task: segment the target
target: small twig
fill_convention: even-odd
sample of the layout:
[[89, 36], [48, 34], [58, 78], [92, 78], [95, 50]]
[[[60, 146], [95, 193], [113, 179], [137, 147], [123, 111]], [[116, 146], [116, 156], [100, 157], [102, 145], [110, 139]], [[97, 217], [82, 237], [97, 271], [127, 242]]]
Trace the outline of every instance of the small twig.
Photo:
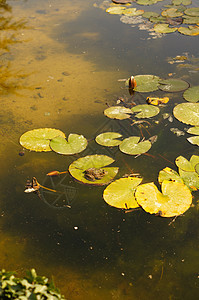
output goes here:
[[175, 219], [179, 216], [175, 216], [173, 219], [168, 225], [169, 226], [177, 220]]

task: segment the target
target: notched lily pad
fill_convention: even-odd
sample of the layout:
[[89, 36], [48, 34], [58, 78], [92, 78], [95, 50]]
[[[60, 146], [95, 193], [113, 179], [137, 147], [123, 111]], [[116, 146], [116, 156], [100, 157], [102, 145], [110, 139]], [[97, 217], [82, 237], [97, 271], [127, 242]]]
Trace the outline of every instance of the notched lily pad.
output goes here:
[[104, 132], [106, 133], [102, 133], [97, 136], [95, 140], [96, 140], [97, 143], [103, 146], [111, 147], [116, 146], [118, 146], [122, 141], [117, 138], [121, 138], [122, 136], [121, 134], [114, 132]]
[[185, 157], [181, 156], [180, 156], [176, 158], [175, 162], [177, 166], [181, 169], [185, 171], [190, 172], [194, 171], [194, 168], [191, 162], [186, 159]]
[[182, 122], [186, 124], [192, 125], [199, 126], [199, 103], [181, 103], [174, 107], [173, 112], [175, 118]]
[[137, 75], [133, 78], [135, 78], [137, 85], [134, 89], [135, 91], [140, 92], [151, 92], [157, 90], [158, 90], [159, 83], [160, 79], [158, 76], [152, 75]]
[[169, 8], [167, 9], [163, 11], [162, 11], [161, 15], [164, 17], [170, 18], [179, 17], [183, 15], [183, 13], [179, 11], [177, 10], [179, 9], [173, 8]]
[[177, 182], [183, 183], [183, 181], [179, 174], [174, 170], [168, 167], [165, 168], [159, 172], [158, 181], [160, 184], [165, 180]]
[[117, 119], [121, 120], [125, 119], [130, 118], [130, 117], [132, 113], [131, 109], [121, 106], [114, 106], [110, 107], [104, 110], [104, 114], [108, 117], [112, 119]]
[[199, 86], [195, 86], [188, 88], [183, 94], [184, 99], [190, 102], [195, 103], [199, 101]]
[[168, 33], [172, 33], [176, 31], [177, 29], [178, 28], [170, 27], [169, 28], [169, 24], [157, 24], [155, 25], [154, 26], [154, 30], [155, 32], [164, 34], [165, 32], [165, 34]]
[[140, 118], [149, 118], [155, 116], [160, 112], [159, 108], [151, 105], [152, 106], [145, 104], [141, 105], [137, 105], [135, 106], [131, 109], [133, 113], [136, 113], [135, 117]]
[[185, 14], [191, 16], [199, 16], [199, 7], [191, 7], [193, 8], [189, 8], [184, 11]]
[[107, 8], [106, 11], [107, 12], [110, 14], [122, 14], [122, 13], [125, 9], [125, 7], [121, 6], [114, 6]]
[[128, 177], [126, 178], [121, 178], [113, 182], [109, 185], [108, 185], [104, 191], [103, 196], [104, 200], [110, 205], [121, 209], [126, 209], [135, 208], [139, 207], [134, 195], [137, 187], [142, 181], [142, 178]]
[[139, 155], [145, 153], [150, 149], [152, 145], [150, 141], [148, 140], [143, 141], [139, 142], [140, 141], [140, 137], [136, 136], [132, 136], [132, 137], [127, 138], [122, 141], [122, 142], [119, 146], [120, 151], [126, 154], [133, 155]]
[[191, 206], [192, 202], [192, 195], [189, 189], [186, 185], [182, 183], [165, 180], [161, 184], [162, 194], [158, 189], [154, 183], [149, 183], [138, 186], [135, 193], [135, 197], [139, 205], [147, 212], [153, 214], [157, 214], [162, 217], [172, 217], [180, 215], [184, 213]]
[[69, 171], [72, 176], [77, 180], [81, 182], [86, 184], [99, 185], [105, 185], [112, 181], [115, 176], [117, 175], [118, 171], [119, 168], [115, 167], [106, 167], [115, 161], [115, 160], [108, 156], [104, 155], [89, 155], [78, 159], [72, 163], [69, 167]]
[[122, 11], [123, 16], [124, 15], [133, 16], [139, 16], [143, 14], [144, 12], [144, 10], [138, 10], [135, 8], [126, 8], [126, 9]]
[[50, 141], [50, 146], [52, 150], [60, 154], [67, 155], [71, 155], [82, 152], [85, 148], [86, 149], [88, 143], [86, 138], [82, 135], [74, 134], [69, 134], [68, 138], [68, 142], [64, 137], [59, 136], [54, 138]]
[[199, 26], [189, 26], [188, 28], [186, 27], [182, 27], [178, 28], [178, 31], [182, 34], [191, 36], [195, 36], [199, 35]]
[[168, 79], [161, 81], [159, 87], [159, 89], [167, 92], [177, 92], [182, 91], [188, 88], [189, 87], [189, 83], [183, 80], [179, 79]]
[[50, 140], [56, 137], [60, 136], [64, 138], [65, 138], [65, 134], [61, 131], [56, 129], [50, 128], [38, 128], [40, 129], [36, 129], [25, 132], [20, 138], [20, 141], [19, 141], [22, 146], [23, 147], [29, 150], [39, 152], [43, 151], [47, 152], [48, 151], [52, 151], [49, 145], [50, 144]]

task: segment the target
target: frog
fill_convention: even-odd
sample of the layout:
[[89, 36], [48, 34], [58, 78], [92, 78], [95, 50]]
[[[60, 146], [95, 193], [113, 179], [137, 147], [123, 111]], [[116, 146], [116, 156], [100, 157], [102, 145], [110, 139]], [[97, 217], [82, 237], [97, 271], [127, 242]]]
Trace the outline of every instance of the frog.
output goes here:
[[102, 179], [108, 172], [102, 169], [92, 168], [90, 168], [84, 171], [84, 177], [88, 180], [93, 181]]

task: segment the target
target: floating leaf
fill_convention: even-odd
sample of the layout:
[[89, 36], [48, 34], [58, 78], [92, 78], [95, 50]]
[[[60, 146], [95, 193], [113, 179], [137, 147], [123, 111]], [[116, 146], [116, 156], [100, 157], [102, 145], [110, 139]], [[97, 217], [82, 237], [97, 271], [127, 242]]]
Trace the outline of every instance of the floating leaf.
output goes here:
[[199, 24], [199, 17], [193, 17], [184, 15], [183, 18], [183, 24]]
[[199, 16], [199, 7], [192, 7], [194, 8], [189, 8], [184, 11], [185, 14], [191, 16]]
[[29, 150], [34, 151], [40, 152], [43, 151], [48, 152], [46, 151], [51, 151], [51, 149], [49, 145], [50, 144], [50, 140], [58, 136], [65, 138], [65, 134], [61, 131], [56, 129], [48, 128], [38, 128], [40, 129], [36, 129], [29, 131], [25, 132], [20, 138], [20, 144], [25, 148]]
[[190, 137], [186, 139], [192, 144], [199, 146], [199, 136], [193, 136], [195, 137]]
[[169, 181], [165, 179], [162, 183], [162, 194], [158, 189], [154, 183], [150, 183], [139, 185], [135, 193], [135, 197], [139, 205], [147, 212], [153, 214], [157, 214], [163, 217], [172, 217], [177, 216], [184, 213], [190, 206], [192, 202], [192, 196], [190, 191], [186, 185], [182, 183]]
[[178, 30], [181, 34], [193, 36], [199, 35], [199, 26], [189, 26], [188, 28], [184, 27], [182, 27], [178, 28]]
[[137, 0], [137, 4], [142, 5], [148, 5], [157, 4], [155, 3], [159, 2], [163, 0]]
[[135, 208], [139, 207], [139, 206], [134, 196], [135, 190], [137, 187], [142, 181], [143, 180], [141, 178], [129, 177], [126, 178], [121, 178], [113, 182], [109, 185], [108, 185], [104, 191], [103, 196], [104, 200], [110, 205], [118, 208], [125, 209]]
[[121, 144], [119, 146], [120, 151], [126, 154], [135, 155], [139, 155], [147, 152], [151, 147], [151, 142], [148, 140], [143, 141], [139, 142], [140, 138], [141, 137], [136, 136], [132, 136], [132, 137], [127, 138], [123, 140]]
[[159, 89], [167, 92], [177, 92], [182, 91], [188, 88], [189, 87], [189, 83], [186, 82], [186, 81], [178, 79], [167, 79], [162, 81], [161, 80], [159, 87]]
[[163, 11], [162, 12], [161, 14], [163, 17], [172, 18], [178, 17], [183, 15], [183, 13], [179, 11], [177, 10], [179, 9], [174, 8], [171, 8], [167, 9]]
[[149, 118], [154, 116], [158, 114], [160, 110], [159, 109], [158, 107], [152, 106], [145, 104], [141, 105], [137, 105], [135, 106], [131, 109], [133, 113], [138, 113], [135, 116], [138, 118]]
[[194, 171], [194, 167], [193, 167], [192, 163], [182, 156], [180, 156], [176, 158], [175, 162], [177, 166], [181, 169], [185, 171], [190, 172]]
[[147, 101], [148, 104], [157, 105], [161, 104], [165, 104], [169, 102], [169, 98], [167, 97], [160, 98], [158, 97], [147, 97], [146, 101]]
[[118, 133], [114, 132], [106, 132], [101, 134], [100, 134], [95, 138], [97, 139], [95, 139], [97, 143], [103, 146], [109, 146], [107, 147], [118, 146], [123, 141], [117, 139], [123, 136], [122, 135]]
[[199, 103], [181, 103], [174, 107], [173, 113], [176, 119], [186, 124], [192, 125], [199, 126]]
[[158, 17], [159, 15], [157, 12], [153, 12], [145, 11], [143, 15], [142, 14], [143, 17], [148, 19], [152, 17]]
[[119, 6], [112, 6], [114, 7], [110, 7], [106, 9], [106, 13], [107, 12], [110, 14], [122, 14], [123, 10], [125, 10], [125, 7]]
[[164, 17], [159, 15], [160, 16], [154, 16], [150, 17], [149, 21], [153, 23], [162, 23], [163, 22], [164, 23], [168, 20]]
[[191, 172], [185, 171], [181, 169], [179, 169], [179, 173], [180, 175], [187, 187], [194, 191], [197, 191], [195, 190], [199, 189], [199, 177], [197, 173], [195, 172]]
[[192, 127], [187, 130], [187, 133], [198, 135], [199, 135], [199, 127], [195, 126], [196, 127]]
[[186, 90], [183, 94], [183, 96], [187, 101], [195, 103], [199, 101], [199, 86], [193, 86], [195, 87], [191, 87]]
[[169, 24], [158, 24], [154, 25], [154, 31], [158, 33], [171, 33], [176, 31], [177, 29], [178, 28], [169, 27]]
[[50, 146], [52, 150], [60, 154], [67, 155], [71, 155], [82, 152], [87, 146], [87, 140], [83, 135], [73, 134], [69, 134], [68, 138], [68, 142], [64, 137], [59, 136], [54, 138], [50, 141]]
[[122, 14], [130, 16], [138, 16], [143, 14], [144, 12], [144, 10], [138, 10], [135, 8], [128, 8], [124, 10], [123, 9]]
[[184, 183], [182, 179], [177, 172], [172, 169], [168, 167], [167, 167], [165, 168], [159, 172], [158, 181], [160, 184], [165, 180], [173, 181], [178, 182]]
[[136, 75], [135, 78], [137, 85], [134, 89], [135, 91], [140, 92], [151, 92], [157, 90], [158, 90], [159, 83], [160, 79], [158, 76], [150, 75]]
[[110, 107], [104, 110], [104, 114], [108, 117], [113, 119], [117, 119], [121, 120], [125, 119], [130, 118], [130, 117], [132, 113], [131, 109], [121, 106], [114, 106]]
[[[89, 155], [78, 159], [72, 163], [69, 167], [69, 171], [72, 176], [79, 181], [83, 183], [95, 185], [103, 185], [107, 184], [116, 176], [118, 172], [118, 168], [116, 167], [105, 167], [108, 165], [114, 162], [114, 159], [105, 155]], [[91, 176], [88, 180], [89, 171], [91, 173], [92, 177]]]
[[173, 0], [172, 3], [174, 5], [185, 5], [186, 6], [191, 4], [193, 2], [190, 0]]

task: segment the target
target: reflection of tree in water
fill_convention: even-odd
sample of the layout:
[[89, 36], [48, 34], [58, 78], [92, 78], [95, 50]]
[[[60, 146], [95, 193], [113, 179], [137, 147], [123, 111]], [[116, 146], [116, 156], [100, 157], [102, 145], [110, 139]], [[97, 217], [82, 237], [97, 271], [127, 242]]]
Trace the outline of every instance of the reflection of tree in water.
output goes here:
[[23, 74], [19, 71], [13, 71], [11, 68], [11, 63], [6, 61], [8, 60], [6, 53], [10, 52], [10, 47], [11, 45], [24, 42], [19, 37], [19, 31], [23, 29], [27, 29], [27, 22], [23, 19], [18, 20], [14, 20], [12, 13], [12, 7], [6, 3], [6, 0], [0, 0], [0, 30], [1, 34], [0, 43], [0, 94], [6, 94], [16, 92], [16, 90], [24, 88], [21, 79], [27, 77], [27, 74]]

